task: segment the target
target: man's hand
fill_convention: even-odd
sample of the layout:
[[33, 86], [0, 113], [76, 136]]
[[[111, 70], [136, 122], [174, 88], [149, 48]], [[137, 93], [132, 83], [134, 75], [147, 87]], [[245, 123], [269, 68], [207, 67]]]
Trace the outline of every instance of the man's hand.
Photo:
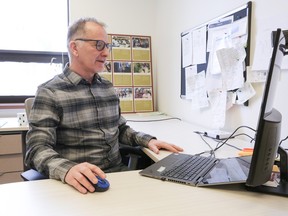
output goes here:
[[95, 189], [87, 179], [88, 178], [92, 183], [96, 184], [98, 181], [95, 175], [97, 175], [102, 178], [106, 178], [106, 176], [104, 172], [98, 167], [92, 164], [85, 162], [86, 163], [81, 163], [74, 166], [68, 171], [65, 178], [65, 182], [70, 185], [72, 186], [80, 192], [84, 194], [85, 194], [89, 191], [90, 192], [94, 192]]
[[172, 152], [182, 152], [183, 150], [182, 148], [173, 144], [170, 144], [160, 140], [152, 139], [151, 139], [148, 144], [148, 148], [157, 154], [158, 154], [160, 149], [164, 149]]

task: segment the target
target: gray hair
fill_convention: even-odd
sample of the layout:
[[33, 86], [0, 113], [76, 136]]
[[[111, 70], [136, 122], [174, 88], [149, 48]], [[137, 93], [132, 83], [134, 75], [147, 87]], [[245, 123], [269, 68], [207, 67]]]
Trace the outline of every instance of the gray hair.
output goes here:
[[69, 43], [72, 39], [73, 41], [74, 36], [81, 35], [81, 34], [85, 34], [85, 24], [88, 22], [92, 22], [97, 24], [103, 27], [104, 29], [106, 26], [106, 24], [97, 20], [96, 18], [92, 17], [87, 17], [85, 18], [81, 18], [77, 20], [72, 24], [69, 26], [67, 36], [67, 45], [69, 50]]

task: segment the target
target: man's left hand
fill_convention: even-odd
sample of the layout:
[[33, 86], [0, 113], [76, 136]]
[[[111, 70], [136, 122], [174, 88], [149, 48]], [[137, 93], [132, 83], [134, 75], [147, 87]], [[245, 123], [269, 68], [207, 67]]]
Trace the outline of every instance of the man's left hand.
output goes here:
[[158, 154], [160, 149], [164, 149], [175, 153], [180, 152], [184, 151], [183, 150], [182, 148], [173, 144], [170, 144], [160, 140], [152, 139], [151, 139], [148, 144], [148, 148], [157, 154]]

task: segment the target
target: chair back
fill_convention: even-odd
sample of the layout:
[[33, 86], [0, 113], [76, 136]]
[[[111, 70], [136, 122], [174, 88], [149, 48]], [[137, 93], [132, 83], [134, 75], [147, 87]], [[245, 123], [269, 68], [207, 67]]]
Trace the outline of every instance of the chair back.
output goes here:
[[[29, 181], [38, 180], [47, 179], [48, 177], [44, 175], [33, 169], [28, 169], [25, 164], [24, 167], [24, 172], [21, 173], [21, 176], [24, 181]], [[29, 122], [29, 119], [30, 111], [33, 105], [34, 101], [34, 97], [30, 98], [27, 98], [24, 103], [25, 103], [25, 110], [28, 122]], [[26, 140], [26, 132], [24, 136], [22, 139]], [[25, 153], [27, 152], [23, 152], [23, 157], [25, 157]], [[25, 144], [23, 145], [26, 145], [26, 141]]]
[[29, 122], [29, 119], [30, 111], [33, 105], [34, 101], [34, 97], [32, 98], [27, 98], [25, 101], [25, 110], [28, 122]]

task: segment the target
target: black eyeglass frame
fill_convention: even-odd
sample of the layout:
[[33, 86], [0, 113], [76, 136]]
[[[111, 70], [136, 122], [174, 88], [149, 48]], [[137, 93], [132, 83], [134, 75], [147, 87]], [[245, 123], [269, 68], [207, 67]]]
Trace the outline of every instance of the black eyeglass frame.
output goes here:
[[[81, 38], [76, 38], [75, 41], [79, 41], [90, 42], [96, 42], [96, 45], [95, 46], [98, 51], [103, 51], [105, 47], [110, 51], [112, 47], [112, 44], [108, 43], [104, 42], [106, 41], [100, 40], [91, 39]], [[101, 47], [101, 48], [98, 47], [99, 42], [103, 44], [102, 46], [100, 43]]]

